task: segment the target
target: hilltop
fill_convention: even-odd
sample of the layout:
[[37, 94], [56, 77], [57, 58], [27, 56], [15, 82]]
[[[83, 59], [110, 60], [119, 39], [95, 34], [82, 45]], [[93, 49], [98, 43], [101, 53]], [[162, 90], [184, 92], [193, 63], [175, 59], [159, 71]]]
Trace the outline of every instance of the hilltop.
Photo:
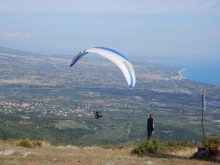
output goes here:
[[[188, 158], [196, 151], [196, 148], [192, 149], [188, 149], [181, 151], [173, 153], [159, 154], [148, 154], [140, 156], [130, 154], [131, 147], [127, 147], [122, 145], [116, 146], [112, 149], [107, 149], [95, 146], [91, 147], [86, 147], [64, 146], [58, 146], [56, 147], [44, 142], [42, 146], [38, 147], [30, 148], [19, 146], [9, 142], [0, 141], [0, 164], [5, 165], [31, 165], [48, 164], [59, 165], [63, 164], [74, 165], [120, 165], [126, 165], [130, 164], [139, 165], [145, 165], [149, 164], [154, 165], [192, 165], [216, 165], [213, 161], [217, 162], [219, 160], [212, 159], [211, 161], [193, 160]], [[4, 153], [8, 153], [5, 156]]]

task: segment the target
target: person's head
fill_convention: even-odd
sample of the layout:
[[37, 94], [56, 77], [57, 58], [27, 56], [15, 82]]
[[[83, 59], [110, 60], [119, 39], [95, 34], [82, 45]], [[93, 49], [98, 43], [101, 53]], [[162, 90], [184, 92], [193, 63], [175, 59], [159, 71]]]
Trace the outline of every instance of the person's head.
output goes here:
[[153, 118], [153, 114], [150, 114], [150, 118]]

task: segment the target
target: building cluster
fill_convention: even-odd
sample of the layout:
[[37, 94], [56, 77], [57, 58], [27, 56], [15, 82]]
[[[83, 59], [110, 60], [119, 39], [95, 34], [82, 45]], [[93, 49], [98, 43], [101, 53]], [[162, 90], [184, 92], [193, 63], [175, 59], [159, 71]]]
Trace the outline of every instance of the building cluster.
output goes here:
[[[73, 115], [81, 117], [84, 116], [93, 116], [96, 110], [101, 108], [100, 107], [96, 107], [96, 105], [89, 104], [80, 104], [74, 105], [64, 106], [61, 104], [55, 104], [47, 102], [45, 103], [40, 102], [42, 101], [37, 102], [25, 103], [27, 102], [15, 103], [7, 101], [4, 101], [4, 97], [0, 96], [0, 113], [1, 111], [5, 114], [19, 113], [34, 114], [39, 116], [61, 116], [66, 117], [70, 115]], [[120, 110], [121, 109], [128, 109], [133, 110], [138, 108], [138, 106], [128, 105], [130, 104], [124, 103], [112, 102], [110, 103], [105, 103], [101, 105], [101, 107], [104, 111], [109, 109], [107, 108], [112, 108]]]

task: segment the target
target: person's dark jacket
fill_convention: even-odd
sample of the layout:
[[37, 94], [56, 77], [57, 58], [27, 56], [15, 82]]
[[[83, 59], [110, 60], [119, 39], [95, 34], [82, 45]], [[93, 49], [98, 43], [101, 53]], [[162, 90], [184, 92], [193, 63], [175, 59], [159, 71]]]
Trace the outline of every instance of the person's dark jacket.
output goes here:
[[147, 129], [153, 131], [154, 131], [153, 120], [153, 118], [148, 118], [147, 125]]

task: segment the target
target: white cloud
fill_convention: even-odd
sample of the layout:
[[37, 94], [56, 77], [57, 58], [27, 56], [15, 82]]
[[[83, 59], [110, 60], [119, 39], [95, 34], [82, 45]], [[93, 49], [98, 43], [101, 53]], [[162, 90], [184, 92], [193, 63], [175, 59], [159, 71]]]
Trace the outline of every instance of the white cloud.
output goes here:
[[24, 37], [26, 38], [30, 38], [32, 36], [28, 33], [24, 33]]
[[15, 38], [29, 38], [32, 36], [28, 33], [24, 33], [14, 32], [10, 32], [4, 31], [0, 33], [1, 38], [2, 37]]
[[220, 13], [219, 6], [220, 0], [113, 0], [109, 1], [105, 0], [81, 0], [77, 1], [67, 0], [41, 0], [35, 1], [19, 0], [0, 0], [5, 2], [0, 4], [0, 12], [19, 12], [42, 13], [71, 13], [86, 14], [90, 13], [97, 14], [136, 14], [157, 13]]

